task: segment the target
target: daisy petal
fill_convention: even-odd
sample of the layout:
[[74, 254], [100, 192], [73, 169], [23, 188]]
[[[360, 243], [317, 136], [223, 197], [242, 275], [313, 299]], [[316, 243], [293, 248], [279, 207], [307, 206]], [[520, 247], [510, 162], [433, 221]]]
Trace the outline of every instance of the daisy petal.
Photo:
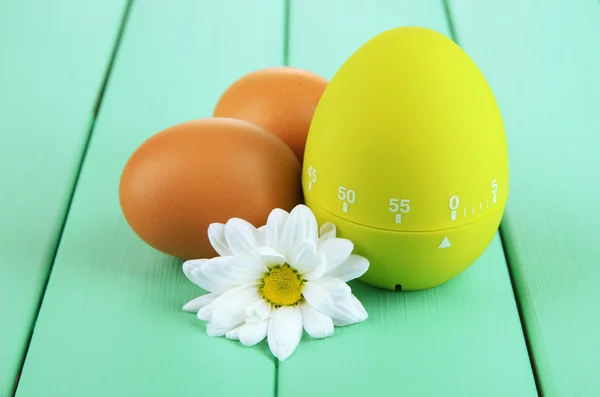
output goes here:
[[318, 242], [321, 243], [331, 238], [335, 238], [336, 236], [336, 227], [333, 223], [329, 222], [323, 224], [320, 228], [320, 236]]
[[214, 312], [212, 319], [208, 322], [207, 327], [207, 336], [214, 337], [223, 336], [241, 323], [241, 321], [233, 322], [233, 316], [227, 316], [226, 313], [220, 312], [216, 317]]
[[262, 269], [256, 265], [257, 261], [250, 257], [236, 256], [228, 256], [226, 257], [217, 257], [212, 259], [203, 267], [202, 272], [212, 280], [218, 283], [230, 285], [238, 285], [256, 282], [268, 269], [262, 264]]
[[205, 321], [211, 321], [214, 311], [215, 306], [214, 302], [211, 302], [211, 303], [204, 306], [198, 310], [197, 315], [198, 319]]
[[351, 295], [351, 288], [344, 282], [336, 278], [330, 277], [323, 277], [313, 282], [317, 283], [326, 290], [335, 303], [339, 301], [344, 300]]
[[361, 322], [367, 319], [368, 315], [364, 307], [358, 299], [354, 295], [350, 295], [345, 301], [340, 303], [339, 305], [345, 312], [349, 314], [350, 319], [333, 319], [334, 325], [339, 326], [345, 326], [350, 325]]
[[311, 338], [324, 338], [332, 335], [334, 331], [334, 327], [332, 319], [328, 316], [322, 314], [305, 302], [299, 305], [302, 315], [303, 327]]
[[361, 276], [368, 270], [369, 266], [369, 261], [365, 258], [359, 255], [351, 254], [344, 262], [335, 269], [327, 274], [327, 276], [332, 277], [339, 279], [344, 282], [348, 282]]
[[261, 299], [255, 286], [251, 285], [242, 285], [230, 289], [215, 299], [214, 303], [218, 310], [223, 310], [227, 311], [236, 306], [243, 305], [245, 312], [245, 307], [250, 306], [260, 299]]
[[184, 262], [182, 266], [184, 273], [188, 279], [201, 288], [209, 292], [219, 293], [227, 290], [230, 286], [226, 284], [219, 283], [206, 276], [203, 272], [203, 269], [209, 261], [208, 259], [202, 259], [198, 260], [189, 260]]
[[281, 244], [280, 246], [281, 237], [283, 233], [283, 229], [290, 214], [282, 209], [276, 208], [269, 215], [267, 220], [266, 231], [266, 245], [271, 248], [281, 253]]
[[182, 263], [182, 269], [187, 278], [194, 283], [196, 283], [192, 275], [194, 270], [200, 268], [204, 263], [208, 262], [208, 259], [198, 259], [194, 260], [188, 260]]
[[217, 298], [218, 294], [213, 293], [209, 293], [196, 298], [184, 305], [182, 309], [189, 312], [196, 312], [205, 306], [213, 302]]
[[209, 336], [222, 336], [234, 328], [242, 324], [246, 316], [245, 309], [247, 306], [251, 305], [261, 298], [259, 296], [255, 287], [244, 285], [230, 290], [219, 297], [211, 304], [214, 306], [212, 317], [207, 326], [207, 332]]
[[239, 335], [239, 339], [241, 343], [245, 346], [252, 346], [262, 341], [267, 335], [268, 328], [269, 324], [269, 319], [257, 322], [247, 323], [240, 328]]
[[336, 319], [346, 321], [351, 321], [355, 318], [352, 314], [348, 313], [342, 308], [338, 307], [331, 296], [324, 287], [315, 282], [310, 281], [305, 284], [303, 291], [303, 295], [306, 300], [306, 302], [312, 306], [321, 313], [330, 317], [334, 320]]
[[225, 335], [226, 338], [232, 340], [239, 340], [239, 332], [241, 328], [244, 325], [240, 326], [239, 326], [227, 332]]
[[308, 239], [313, 241], [316, 244], [318, 237], [318, 227], [317, 222], [311, 210], [306, 206], [302, 204], [298, 204], [291, 212], [284, 226], [280, 241], [281, 247], [280, 252], [289, 259], [298, 241], [299, 243]]
[[302, 294], [306, 300], [306, 302], [322, 313], [328, 315], [324, 309], [331, 306], [335, 306], [333, 300], [325, 288], [314, 282], [310, 281], [305, 284], [303, 289]]
[[222, 256], [232, 255], [229, 245], [226, 239], [224, 234], [225, 230], [225, 225], [221, 223], [213, 223], [209, 225], [208, 232], [208, 236], [210, 243], [217, 253]]
[[274, 249], [269, 247], [261, 247], [257, 249], [257, 254], [261, 257], [262, 261], [267, 268], [270, 268], [276, 265], [283, 265], [286, 261], [285, 257]]
[[219, 284], [232, 286], [233, 285], [239, 285], [243, 284], [243, 282], [233, 277], [229, 274], [223, 271], [222, 267], [228, 258], [235, 258], [235, 255], [230, 257], [216, 257], [211, 259], [205, 264], [201, 270], [202, 274], [213, 282]]
[[300, 310], [297, 306], [283, 306], [275, 311], [269, 322], [268, 329], [268, 344], [271, 351], [278, 360], [283, 361], [291, 355], [301, 340], [303, 328], [302, 327], [302, 316]]
[[264, 252], [269, 249], [266, 247], [258, 247], [255, 252], [252, 256], [248, 256], [244, 257], [244, 265], [252, 268], [259, 271], [262, 275], [269, 270], [263, 258], [260, 254], [260, 252]]
[[258, 320], [263, 320], [269, 318], [272, 308], [270, 303], [263, 299], [260, 299], [254, 304], [247, 307], [245, 311], [248, 317]]
[[224, 235], [231, 251], [236, 255], [251, 255], [257, 246], [257, 238], [259, 233], [253, 225], [243, 219], [237, 218], [231, 218], [225, 225]]
[[291, 255], [291, 266], [302, 275], [306, 274], [317, 266], [319, 261], [323, 259], [317, 252], [315, 242], [307, 239], [297, 244]]
[[324, 241], [319, 247], [319, 251], [323, 253], [327, 259], [327, 273], [333, 270], [336, 268], [348, 258], [354, 248], [354, 244], [350, 240], [338, 238], [331, 238]]
[[265, 224], [257, 229], [257, 246], [260, 247], [266, 246], [266, 232], [267, 228]]
[[324, 254], [319, 252], [317, 262], [314, 268], [309, 272], [305, 274], [304, 275], [304, 279], [309, 281], [318, 279], [323, 276], [326, 270], [327, 266], [327, 261]]

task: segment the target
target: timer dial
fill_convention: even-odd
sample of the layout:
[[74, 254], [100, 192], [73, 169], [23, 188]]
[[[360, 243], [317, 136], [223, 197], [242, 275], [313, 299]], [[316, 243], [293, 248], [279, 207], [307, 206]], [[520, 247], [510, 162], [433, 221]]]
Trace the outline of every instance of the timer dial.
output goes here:
[[509, 189], [508, 154], [502, 118], [491, 89], [475, 64], [456, 44], [442, 34], [425, 28], [403, 27], [386, 31], [367, 42], [346, 61], [331, 80], [318, 105], [308, 134], [303, 166], [302, 182], [306, 203], [317, 213], [319, 222], [333, 221], [341, 234], [352, 240], [360, 251], [372, 265], [362, 281], [387, 288], [400, 284], [406, 289], [419, 289], [431, 287], [449, 279], [467, 267], [483, 252], [495, 233], [504, 211]]

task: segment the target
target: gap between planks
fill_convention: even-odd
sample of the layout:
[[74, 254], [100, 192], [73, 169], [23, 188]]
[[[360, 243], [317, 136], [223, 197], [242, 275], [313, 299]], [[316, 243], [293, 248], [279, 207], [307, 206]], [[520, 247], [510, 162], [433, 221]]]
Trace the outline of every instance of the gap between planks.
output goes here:
[[[536, 389], [538, 396], [543, 397], [542, 390], [533, 351], [521, 305], [519, 296], [507, 249], [502, 227], [500, 226], [498, 231], [511, 284], [513, 295], [520, 321], [522, 331], [526, 346], [530, 364], [535, 383]], [[452, 40], [458, 45], [460, 46], [451, 11], [450, 0], [442, 0], [443, 7]]]
[[538, 396], [542, 397], [543, 396], [541, 384], [538, 373], [533, 350], [529, 336], [524, 314], [521, 306], [515, 279], [510, 263], [509, 254], [504, 236], [502, 227], [499, 228], [499, 233], [501, 244], [506, 262], [515, 302], [517, 309], [523, 333], [526, 345], [530, 363], [535, 383]]
[[12, 397], [16, 396], [23, 368], [31, 343], [37, 320], [48, 285], [50, 277], [62, 238], [76, 189], [96, 122], [98, 114], [109, 78], [117, 55], [134, 0], [127, 0], [113, 47], [111, 52], [110, 57], [98, 94], [93, 110], [90, 124], [88, 128], [79, 163], [66, 205], [59, 233], [51, 253], [50, 265], [45, 279], [43, 283], [43, 289], [36, 307], [34, 320], [28, 336], [27, 341], [17, 375], [13, 386]]
[[283, 66], [289, 66], [290, 42], [290, 34], [291, 26], [290, 28], [291, 18], [291, 0], [284, 0], [284, 7], [283, 42]]
[[[289, 66], [290, 43], [291, 19], [291, 0], [284, 0], [284, 10], [283, 33], [283, 66]], [[275, 357], [273, 357], [275, 370], [274, 379], [274, 386], [273, 397], [279, 397], [279, 376], [280, 364], [279, 360]]]

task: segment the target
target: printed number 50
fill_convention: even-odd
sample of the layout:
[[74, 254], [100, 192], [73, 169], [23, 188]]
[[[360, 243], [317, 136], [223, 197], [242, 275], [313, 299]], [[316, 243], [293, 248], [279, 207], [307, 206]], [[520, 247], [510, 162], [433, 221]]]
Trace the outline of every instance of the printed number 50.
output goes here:
[[343, 201], [345, 201], [351, 204], [355, 202], [356, 200], [356, 194], [354, 190], [345, 188], [346, 187], [340, 186], [339, 187], [338, 194], [338, 198]]
[[[395, 198], [391, 198], [389, 204], [389, 210], [394, 213], [399, 211], [403, 213], [408, 213], [411, 209], [410, 205], [410, 201], [409, 199], [405, 199], [399, 200], [400, 199]], [[399, 203], [400, 200], [400, 204]]]

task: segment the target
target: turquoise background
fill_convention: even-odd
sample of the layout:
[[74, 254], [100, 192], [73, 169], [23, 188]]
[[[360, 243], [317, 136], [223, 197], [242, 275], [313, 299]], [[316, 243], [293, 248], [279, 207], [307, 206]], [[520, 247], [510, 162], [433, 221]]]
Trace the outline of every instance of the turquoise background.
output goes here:
[[[600, 389], [600, 288], [599, 206], [600, 200], [600, 2], [596, 0], [446, 0], [286, 0], [180, 0], [172, 1], [146, 0], [21, 0], [0, 2], [0, 384], [0, 396], [187, 396], [364, 396], [537, 396], [558, 397], [597, 396]], [[326, 340], [304, 339], [290, 360], [277, 364], [265, 344], [250, 349], [223, 338], [209, 338], [195, 316], [181, 311], [181, 306], [201, 292], [182, 275], [179, 261], [153, 250], [137, 238], [123, 218], [118, 201], [118, 178], [129, 156], [146, 138], [175, 123], [210, 116], [217, 99], [230, 83], [253, 69], [283, 64], [306, 68], [330, 79], [345, 59], [365, 41], [387, 28], [414, 24], [434, 29], [454, 39], [482, 70], [496, 96], [504, 118], [510, 154], [511, 194], [500, 231], [483, 256], [463, 274], [435, 289], [411, 293], [384, 292], [354, 281], [352, 288], [371, 316], [364, 324], [338, 329]]]

